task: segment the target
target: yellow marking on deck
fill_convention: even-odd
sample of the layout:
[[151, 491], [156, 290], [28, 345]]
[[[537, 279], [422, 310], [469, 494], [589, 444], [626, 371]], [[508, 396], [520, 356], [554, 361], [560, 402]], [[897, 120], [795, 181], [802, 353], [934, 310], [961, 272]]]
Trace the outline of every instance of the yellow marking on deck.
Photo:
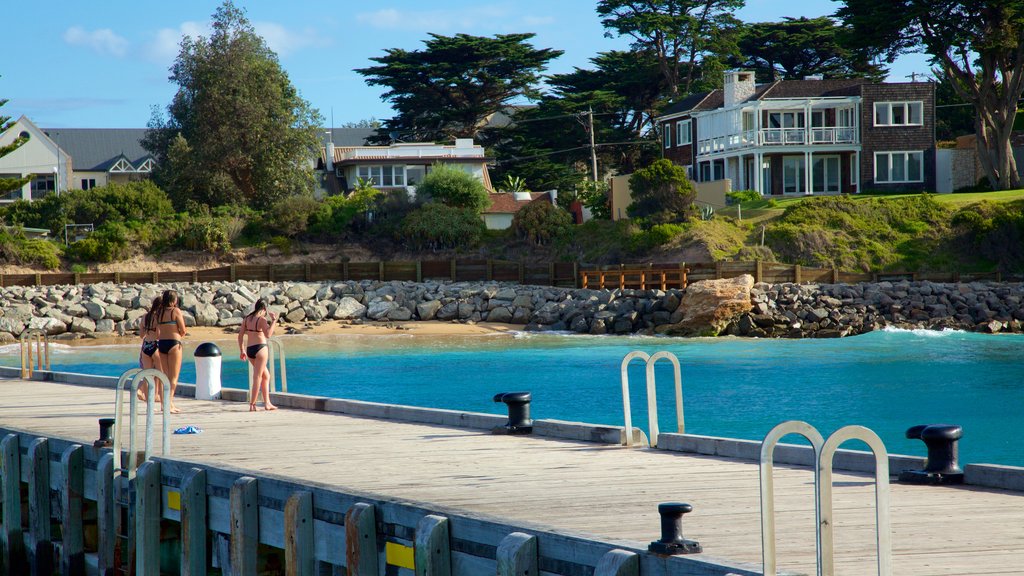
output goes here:
[[174, 491], [168, 491], [167, 496], [167, 505], [169, 509], [179, 511], [181, 510], [181, 496], [180, 492]]
[[415, 570], [414, 555], [414, 548], [397, 543], [389, 541], [385, 543], [386, 559], [386, 563], [392, 565], [402, 568], [406, 568], [411, 570]]

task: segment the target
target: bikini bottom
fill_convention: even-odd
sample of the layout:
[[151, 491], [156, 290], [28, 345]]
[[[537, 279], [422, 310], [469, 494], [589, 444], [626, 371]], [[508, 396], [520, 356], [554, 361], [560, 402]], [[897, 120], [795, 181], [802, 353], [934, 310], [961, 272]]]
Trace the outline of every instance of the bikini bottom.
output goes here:
[[176, 347], [181, 345], [181, 341], [174, 339], [159, 339], [157, 342], [158, 351], [162, 354], [166, 354]]
[[158, 346], [158, 341], [144, 341], [141, 348], [141, 352], [147, 356], [151, 357], [157, 352]]
[[254, 358], [263, 348], [267, 347], [267, 343], [262, 343], [251, 345], [246, 347], [246, 356], [249, 358]]

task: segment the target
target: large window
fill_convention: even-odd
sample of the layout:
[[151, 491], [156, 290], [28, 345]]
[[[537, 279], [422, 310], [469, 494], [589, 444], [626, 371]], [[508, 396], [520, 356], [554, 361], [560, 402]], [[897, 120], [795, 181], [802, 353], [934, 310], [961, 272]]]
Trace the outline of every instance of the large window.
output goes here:
[[691, 144], [691, 138], [692, 134], [691, 127], [691, 120], [682, 120], [677, 123], [677, 146], [682, 146]]
[[45, 175], [37, 175], [31, 182], [31, 199], [36, 200], [45, 197], [46, 195], [55, 191], [55, 177], [52, 173]]
[[357, 176], [362, 179], [367, 180], [371, 180], [374, 187], [404, 187], [406, 182], [405, 173], [405, 166], [378, 166], [359, 166], [357, 169]]
[[877, 102], [874, 106], [874, 122], [875, 126], [907, 126], [922, 125], [923, 121], [923, 102]]
[[840, 160], [839, 156], [825, 156], [815, 155], [812, 161], [812, 188], [813, 192], [840, 192]]
[[801, 193], [806, 192], [806, 168], [803, 156], [783, 157], [783, 193]]
[[923, 182], [923, 151], [909, 151], [907, 152], [883, 152], [875, 153], [875, 183], [914, 183]]
[[93, 178], [89, 179], [82, 178], [81, 181], [81, 190], [89, 190], [96, 187], [96, 179]]
[[664, 148], [668, 149], [671, 147], [672, 137], [671, 123], [667, 123], [663, 125], [663, 134]]
[[800, 128], [804, 127], [804, 112], [770, 112], [768, 115], [769, 128]]

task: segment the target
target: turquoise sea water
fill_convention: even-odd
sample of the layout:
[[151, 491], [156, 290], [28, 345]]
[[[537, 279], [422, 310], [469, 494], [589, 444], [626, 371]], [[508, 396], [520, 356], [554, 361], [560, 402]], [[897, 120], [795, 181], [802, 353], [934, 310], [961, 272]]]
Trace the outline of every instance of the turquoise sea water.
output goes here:
[[[924, 455], [924, 444], [903, 438], [905, 429], [915, 424], [954, 423], [965, 427], [960, 449], [962, 463], [993, 463], [1024, 466], [1024, 336], [989, 336], [956, 332], [882, 331], [845, 339], [824, 340], [689, 339], [532, 334], [444, 337], [398, 335], [287, 337], [289, 392], [381, 402], [504, 414], [504, 406], [491, 401], [497, 391], [531, 390], [533, 417], [622, 425], [623, 415], [619, 365], [624, 355], [633, 350], [669, 350], [679, 357], [682, 367], [686, 430], [690, 433], [760, 440], [773, 425], [788, 419], [806, 420], [827, 435], [842, 425], [859, 424], [876, 430], [892, 453]], [[56, 347], [53, 356], [52, 369], [115, 376], [136, 363], [138, 346]], [[660, 430], [676, 430], [670, 363], [657, 364]], [[646, 397], [642, 363], [635, 362], [630, 370], [633, 424], [647, 429]], [[236, 357], [234, 342], [220, 342], [224, 355], [223, 380], [226, 387], [245, 388], [247, 367]], [[193, 345], [188, 347], [181, 381], [194, 382]], [[16, 365], [17, 347], [0, 348], [0, 364]]]

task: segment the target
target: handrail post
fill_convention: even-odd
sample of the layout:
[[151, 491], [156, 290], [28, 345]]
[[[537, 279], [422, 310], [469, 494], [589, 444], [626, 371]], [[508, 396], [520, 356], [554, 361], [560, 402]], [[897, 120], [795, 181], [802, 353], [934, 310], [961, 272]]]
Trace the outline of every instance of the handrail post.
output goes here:
[[[786, 421], [779, 424], [767, 433], [761, 445], [759, 469], [760, 489], [763, 574], [775, 576], [777, 564], [776, 559], [775, 520], [773, 482], [773, 462], [774, 450], [781, 439], [790, 434], [799, 434], [810, 442], [813, 450], [815, 475], [816, 523], [820, 527], [820, 520], [817, 502], [818, 489], [817, 480], [817, 469], [819, 457], [824, 440], [819, 432], [811, 425], [802, 421]], [[820, 548], [817, 556], [820, 563]]]
[[818, 537], [820, 562], [819, 573], [823, 576], [834, 576], [834, 520], [832, 516], [832, 477], [833, 457], [839, 446], [847, 440], [855, 439], [863, 441], [871, 448], [875, 459], [876, 535], [878, 576], [892, 576], [891, 550], [892, 546], [889, 493], [889, 474], [888, 455], [883, 442], [875, 433], [866, 427], [851, 425], [836, 430], [824, 443], [818, 457], [817, 475], [819, 522]]
[[640, 358], [646, 362], [650, 357], [645, 352], [639, 351], [634, 351], [627, 354], [623, 359], [620, 368], [623, 399], [625, 434], [625, 446], [632, 446], [633, 440], [633, 431], [631, 417], [631, 412], [629, 390], [628, 365], [634, 358]]

